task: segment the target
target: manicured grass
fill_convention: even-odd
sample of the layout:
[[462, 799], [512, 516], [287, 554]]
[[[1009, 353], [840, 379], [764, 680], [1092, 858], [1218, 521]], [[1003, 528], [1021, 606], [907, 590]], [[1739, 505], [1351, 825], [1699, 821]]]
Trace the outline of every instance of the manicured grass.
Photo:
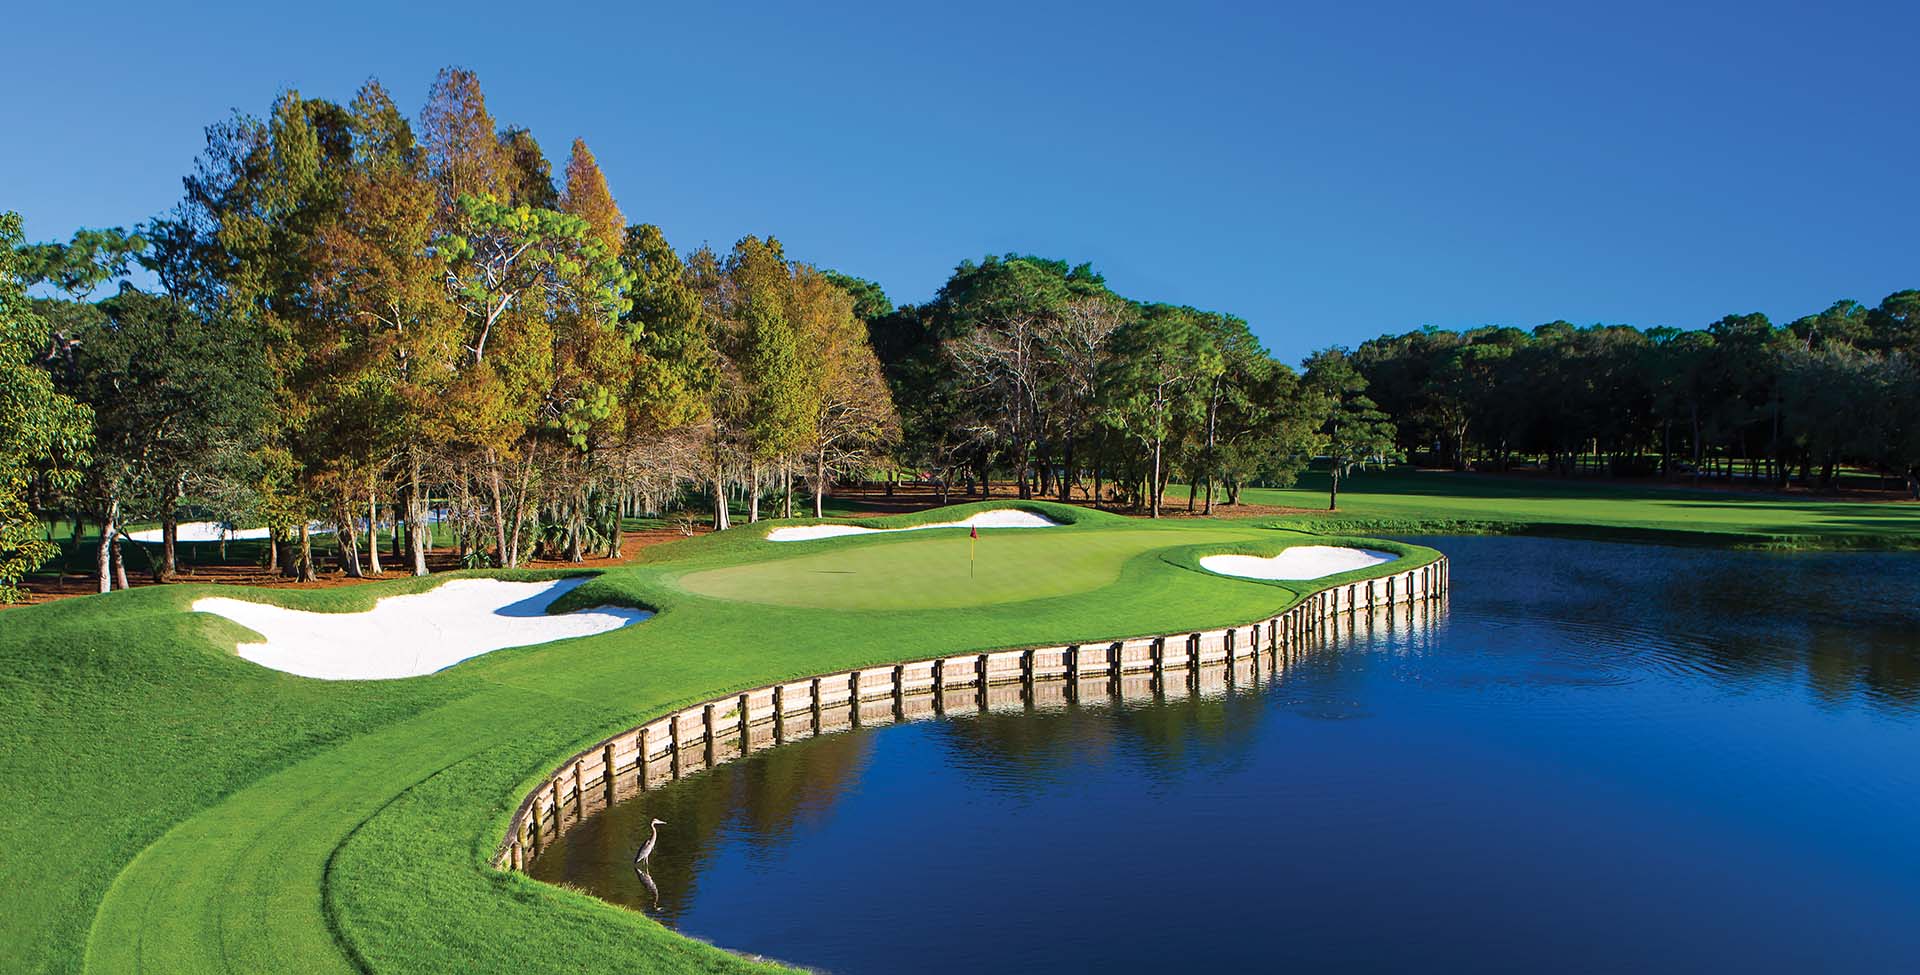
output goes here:
[[[328, 612], [367, 608], [377, 597], [436, 585], [448, 576], [328, 590], [267, 591], [198, 586], [153, 587], [0, 612], [0, 766], [11, 804], [0, 835], [0, 946], [12, 971], [660, 972], [745, 971], [762, 967], [674, 934], [640, 915], [488, 866], [514, 806], [541, 774], [574, 749], [671, 708], [769, 681], [932, 654], [1155, 633], [1244, 622], [1278, 610], [1318, 583], [1268, 584], [1195, 572], [1180, 553], [1315, 540], [1242, 522], [1190, 521], [1150, 524], [1095, 512], [1031, 504], [1070, 526], [982, 532], [981, 559], [997, 558], [993, 589], [957, 590], [965, 534], [953, 531], [773, 544], [749, 528], [646, 549], [637, 565], [605, 573], [568, 594], [559, 609], [613, 601], [659, 610], [650, 621], [596, 637], [492, 653], [426, 678], [368, 683], [328, 683], [280, 675], [231, 656], [243, 629], [186, 608], [213, 591]], [[862, 573], [860, 585], [808, 587], [806, 580], [839, 558]], [[976, 505], [874, 522], [888, 526], [965, 517]], [[1394, 571], [1431, 557], [1418, 549]], [[1022, 573], [1033, 588], [997, 580]], [[1068, 584], [1045, 581], [1064, 565]]]
[[[1068, 547], [1044, 536], [1055, 529], [986, 529], [975, 542], [964, 529], [941, 529], [907, 535], [874, 537], [872, 543], [849, 551], [836, 547], [813, 554], [690, 573], [678, 583], [689, 592], [726, 599], [793, 606], [872, 610], [982, 606], [1069, 595], [1112, 584], [1127, 558], [1168, 544], [1165, 531], [1113, 531], [1091, 534]], [[818, 543], [780, 543], [784, 546]]]
[[[1544, 531], [1553, 533], [1783, 549], [1920, 548], [1920, 504], [1772, 496], [1543, 477], [1508, 477], [1401, 470], [1365, 472], [1342, 480], [1339, 512], [1288, 518], [1288, 523], [1364, 532]], [[1327, 503], [1327, 473], [1311, 471], [1295, 489], [1245, 489], [1241, 501], [1252, 504], [1324, 509]], [[1185, 488], [1170, 488], [1169, 505], [1186, 503]]]

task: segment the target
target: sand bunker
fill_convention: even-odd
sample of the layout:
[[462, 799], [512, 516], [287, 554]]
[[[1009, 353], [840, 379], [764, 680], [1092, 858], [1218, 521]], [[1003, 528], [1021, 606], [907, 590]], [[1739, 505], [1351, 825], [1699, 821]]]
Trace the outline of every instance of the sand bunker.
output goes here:
[[1274, 557], [1238, 555], [1213, 555], [1200, 558], [1199, 563], [1203, 569], [1220, 574], [1254, 579], [1292, 581], [1313, 579], [1393, 561], [1397, 556], [1389, 553], [1365, 549], [1319, 545], [1290, 547]]
[[1037, 513], [1015, 509], [1003, 509], [977, 513], [963, 520], [893, 529], [878, 529], [849, 525], [818, 525], [775, 528], [766, 535], [768, 541], [781, 542], [801, 541], [860, 534], [885, 533], [959, 527], [1026, 528], [1058, 527], [1060, 523]]
[[[263, 527], [248, 529], [228, 529], [222, 523], [207, 521], [181, 523], [177, 526], [179, 542], [218, 542], [223, 536], [229, 541], [238, 540], [265, 539], [269, 537], [269, 530]], [[157, 544], [163, 541], [163, 529], [154, 528], [129, 532], [128, 536], [132, 541]]]
[[193, 604], [193, 610], [223, 616], [264, 636], [267, 642], [238, 644], [237, 655], [267, 667], [307, 677], [340, 680], [392, 679], [428, 674], [474, 656], [501, 649], [602, 633], [648, 619], [651, 612], [621, 607], [604, 607], [557, 615], [546, 615], [548, 605], [586, 580], [573, 578], [545, 582], [511, 582], [489, 579], [453, 579], [427, 592], [381, 598], [372, 610], [356, 613], [318, 613], [223, 597], [202, 598]]
[[[247, 540], [263, 540], [270, 537], [269, 528], [230, 529], [217, 521], [183, 522], [177, 526], [177, 541], [181, 543], [208, 543], [221, 541], [223, 535], [227, 541]], [[128, 532], [127, 537], [134, 542], [159, 544], [164, 541], [162, 528], [153, 528]], [[310, 534], [328, 534], [333, 528], [315, 523], [310, 528]]]

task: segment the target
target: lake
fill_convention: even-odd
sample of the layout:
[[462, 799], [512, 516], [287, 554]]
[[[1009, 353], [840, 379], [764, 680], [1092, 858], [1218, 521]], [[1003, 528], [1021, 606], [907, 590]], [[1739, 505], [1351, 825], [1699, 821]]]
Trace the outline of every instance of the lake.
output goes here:
[[[575, 885], [718, 945], [839, 973], [1216, 969], [1917, 971], [1920, 955], [1920, 554], [1754, 554], [1533, 538], [1418, 538], [1451, 556], [1453, 590], [1442, 608], [1347, 633], [1228, 684], [1217, 679], [1140, 702], [1085, 696], [1075, 704], [869, 728], [782, 745], [626, 800], [572, 828], [528, 866], [533, 877]], [[630, 863], [652, 817], [667, 821], [646, 877]]]

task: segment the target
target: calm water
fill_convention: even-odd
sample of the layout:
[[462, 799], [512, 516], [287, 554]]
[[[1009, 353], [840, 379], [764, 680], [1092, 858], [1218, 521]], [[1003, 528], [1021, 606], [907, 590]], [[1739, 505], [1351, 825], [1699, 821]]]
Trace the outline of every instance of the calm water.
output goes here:
[[[956, 718], [838, 734], [775, 748], [622, 803], [578, 826], [532, 865], [534, 876], [574, 883], [714, 943], [841, 973], [1226, 969], [1920, 971], [1920, 555], [1785, 556], [1536, 539], [1425, 539], [1453, 556], [1454, 593], [1446, 610], [1417, 625], [1348, 637], [1306, 654], [1275, 677], [1213, 697]], [[630, 864], [649, 817], [666, 819], [647, 888]]]

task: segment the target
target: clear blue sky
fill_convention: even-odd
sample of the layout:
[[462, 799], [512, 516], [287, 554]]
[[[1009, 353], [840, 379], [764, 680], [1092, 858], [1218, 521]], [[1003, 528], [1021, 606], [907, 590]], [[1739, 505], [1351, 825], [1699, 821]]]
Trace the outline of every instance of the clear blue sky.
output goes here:
[[629, 220], [658, 222], [681, 249], [755, 233], [779, 235], [795, 257], [879, 280], [897, 302], [926, 300], [959, 259], [1012, 250], [1093, 262], [1122, 294], [1237, 312], [1283, 357], [1417, 326], [1568, 321], [1699, 326], [1726, 312], [1763, 311], [1781, 322], [1847, 296], [1872, 304], [1894, 289], [1920, 286], [1919, 4], [1599, 4], [1312, 4], [1296, 10], [1252, 10], [1257, 4], [872, 4], [627, 4], [590, 14], [585, 4], [310, 4], [292, 19], [272, 4], [205, 4], [188, 16], [161, 4], [107, 3], [14, 5], [0, 49], [0, 207], [22, 211], [32, 238], [64, 237], [79, 225], [133, 224], [171, 205], [209, 124], [237, 108], [261, 114], [281, 87], [345, 101], [367, 76], [378, 76], [411, 112], [443, 64], [476, 69], [498, 120], [529, 127], [561, 164], [573, 136], [589, 140]]

